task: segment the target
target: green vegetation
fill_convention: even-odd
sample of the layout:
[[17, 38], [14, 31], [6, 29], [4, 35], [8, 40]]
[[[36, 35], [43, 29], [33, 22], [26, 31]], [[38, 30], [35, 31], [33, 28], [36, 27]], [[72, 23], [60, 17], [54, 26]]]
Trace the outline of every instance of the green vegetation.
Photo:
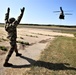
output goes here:
[[20, 37], [20, 39], [25, 39], [22, 37]]
[[2, 38], [3, 41], [7, 41], [7, 39]]
[[26, 45], [30, 45], [29, 42], [19, 41], [16, 42], [22, 44]]
[[27, 35], [26, 33], [26, 36], [38, 38], [38, 36], [31, 35]]
[[[49, 46], [42, 52], [41, 57], [38, 61], [35, 61], [34, 59], [34, 65], [32, 65], [31, 69], [29, 71], [25, 72], [25, 74], [23, 75], [76, 75], [76, 38], [64, 37], [59, 37], [52, 41]], [[30, 61], [33, 60], [32, 58]]]
[[75, 38], [76, 36], [76, 32], [74, 31], [60, 31], [63, 33], [69, 33], [74, 35]]
[[7, 48], [4, 46], [0, 46], [0, 50], [7, 51]]
[[26, 25], [33, 26], [48, 26], [59, 27], [65, 27], [68, 28], [66, 27], [71, 28], [76, 28], [76, 26], [74, 25], [69, 26], [65, 25], [61, 25], [49, 24], [45, 25], [47, 24], [19, 24], [22, 25], [28, 26]]
[[0, 42], [4, 41], [8, 41], [6, 40], [8, 39], [0, 38]]
[[[45, 25], [47, 24], [21, 24], [17, 27], [21, 27], [32, 26], [36, 26], [40, 27], [38, 26], [43, 27], [59, 27], [72, 28], [76, 28], [76, 25], [69, 25], [71, 26], [67, 25], [61, 25], [49, 24]], [[0, 23], [0, 27], [4, 27], [4, 23]]]
[[75, 38], [76, 37], [76, 33], [74, 33]]

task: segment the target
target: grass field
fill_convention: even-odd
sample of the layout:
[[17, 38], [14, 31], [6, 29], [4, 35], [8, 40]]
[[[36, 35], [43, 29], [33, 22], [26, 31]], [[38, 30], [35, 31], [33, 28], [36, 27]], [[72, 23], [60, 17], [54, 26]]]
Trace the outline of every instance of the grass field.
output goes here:
[[42, 52], [40, 60], [36, 61], [34, 65], [33, 64], [31, 68], [29, 72], [28, 70], [24, 75], [76, 75], [76, 38], [64, 37], [59, 37], [57, 38], [51, 42], [48, 48], [47, 48]]
[[[31, 65], [27, 65], [27, 67], [30, 67], [30, 70], [25, 72], [23, 75], [76, 75], [76, 28], [66, 27], [64, 27], [60, 26], [62, 27], [56, 26], [36, 26], [20, 25], [17, 27], [22, 28], [34, 28], [32, 29], [36, 28], [41, 29], [46, 29], [53, 30], [57, 32], [68, 33], [74, 34], [75, 37], [60, 37], [62, 36], [58, 37], [57, 35], [56, 39], [55, 39], [51, 42], [50, 43], [48, 47], [42, 52], [39, 60], [37, 61], [33, 59], [29, 58], [26, 57], [27, 61], [31, 63]], [[25, 36], [29, 36], [33, 38], [37, 37], [38, 36], [27, 35]], [[25, 44], [26, 44], [26, 43], [22, 41], [18, 41], [18, 43]], [[4, 49], [3, 45], [2, 47], [1, 45], [1, 49]], [[1, 27], [3, 27], [3, 25], [0, 26]], [[0, 40], [4, 40], [3, 38]], [[22, 36], [21, 39], [23, 39]], [[40, 35], [42, 35], [41, 33]]]

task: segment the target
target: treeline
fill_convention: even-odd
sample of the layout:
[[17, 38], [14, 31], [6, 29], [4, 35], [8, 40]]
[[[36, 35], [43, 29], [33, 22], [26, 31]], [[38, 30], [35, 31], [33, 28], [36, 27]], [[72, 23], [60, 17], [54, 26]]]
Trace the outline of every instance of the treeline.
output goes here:
[[19, 24], [21, 25], [25, 25], [36, 26], [50, 26], [61, 27], [65, 27], [72, 28], [76, 28], [76, 25], [70, 25], [72, 26], [65, 25], [61, 25], [49, 24], [44, 25], [46, 24]]
[[[69, 25], [71, 26], [65, 25], [61, 25], [49, 24], [21, 24], [19, 25], [23, 25], [36, 26], [50, 26], [61, 27], [65, 27], [72, 28], [76, 28], [76, 25]], [[4, 26], [4, 23], [0, 23], [0, 26]]]

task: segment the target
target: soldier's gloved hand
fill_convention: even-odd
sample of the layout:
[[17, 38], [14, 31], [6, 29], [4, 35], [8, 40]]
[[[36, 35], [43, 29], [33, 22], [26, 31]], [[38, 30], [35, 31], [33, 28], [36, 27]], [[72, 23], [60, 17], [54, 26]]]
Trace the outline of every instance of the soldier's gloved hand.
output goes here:
[[21, 10], [22, 14], [24, 12], [25, 8], [24, 6]]
[[9, 13], [10, 9], [8, 6], [7, 12]]

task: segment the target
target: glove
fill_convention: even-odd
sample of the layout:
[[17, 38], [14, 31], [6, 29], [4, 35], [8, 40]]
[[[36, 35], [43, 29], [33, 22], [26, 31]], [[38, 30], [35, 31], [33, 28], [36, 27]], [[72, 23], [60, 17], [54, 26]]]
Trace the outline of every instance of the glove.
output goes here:
[[8, 6], [7, 12], [9, 13], [10, 9]]
[[25, 8], [24, 6], [21, 10], [21, 13], [23, 13], [25, 9]]

